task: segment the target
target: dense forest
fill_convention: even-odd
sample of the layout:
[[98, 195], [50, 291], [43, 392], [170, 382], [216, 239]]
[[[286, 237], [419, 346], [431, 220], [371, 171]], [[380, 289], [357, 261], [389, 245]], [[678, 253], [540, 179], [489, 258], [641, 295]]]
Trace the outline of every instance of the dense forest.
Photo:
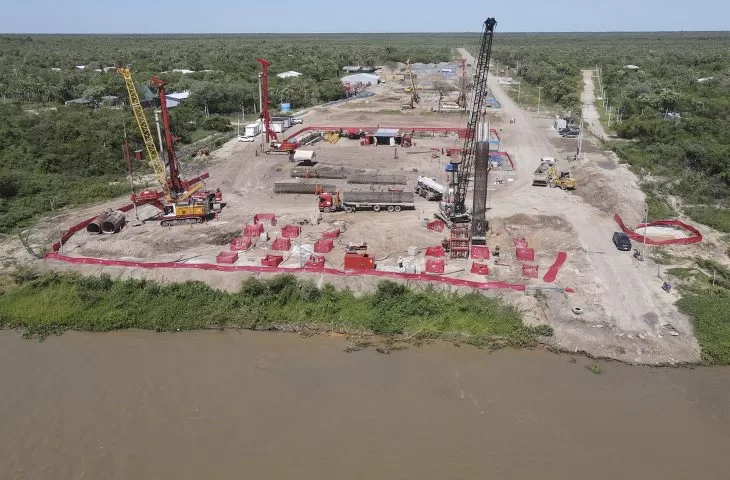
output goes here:
[[[103, 97], [115, 96], [124, 101], [127, 96], [123, 81], [113, 68], [117, 64], [130, 66], [138, 86], [148, 85], [152, 75], [157, 75], [168, 83], [167, 92], [189, 90], [191, 95], [188, 101], [171, 112], [172, 129], [184, 144], [216, 130], [226, 129], [227, 122], [216, 116], [258, 110], [258, 77], [261, 67], [256, 59], [262, 57], [271, 62], [270, 94], [273, 109], [281, 102], [290, 102], [295, 109], [341, 98], [340, 78], [343, 74], [342, 67], [349, 64], [378, 65], [393, 61], [434, 62], [452, 60], [458, 40], [446, 35], [367, 35], [351, 36], [331, 35], [204, 35], [132, 36], [0, 36], [0, 168], [0, 233], [7, 233], [30, 224], [39, 214], [48, 213], [51, 201], [58, 207], [95, 201], [125, 192], [128, 187], [118, 182], [126, 171], [121, 145], [125, 131], [133, 143], [140, 144], [131, 113], [114, 102], [108, 105]], [[279, 79], [274, 74], [293, 69], [304, 74], [298, 78]], [[91, 101], [88, 105], [64, 105], [68, 101], [82, 98]]]

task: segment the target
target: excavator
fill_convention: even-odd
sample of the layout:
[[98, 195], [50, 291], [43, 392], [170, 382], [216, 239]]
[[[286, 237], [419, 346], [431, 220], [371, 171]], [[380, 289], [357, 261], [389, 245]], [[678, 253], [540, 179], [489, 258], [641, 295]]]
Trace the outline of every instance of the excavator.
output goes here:
[[158, 151], [129, 68], [117, 66], [117, 70], [123, 78], [129, 96], [130, 104], [140, 134], [144, 142], [150, 164], [161, 187], [162, 192], [150, 188], [132, 196], [132, 202], [137, 203], [150, 203], [158, 207], [162, 212], [152, 219], [159, 219], [160, 225], [167, 226], [195, 223], [201, 223], [215, 216], [222, 206], [222, 194], [219, 189], [212, 191], [201, 190], [204, 186], [202, 180], [209, 175], [205, 174], [190, 181], [183, 180], [180, 176], [180, 166], [175, 154], [171, 132], [164, 87], [165, 82], [154, 76], [151, 81], [159, 90], [168, 157], [167, 166]]

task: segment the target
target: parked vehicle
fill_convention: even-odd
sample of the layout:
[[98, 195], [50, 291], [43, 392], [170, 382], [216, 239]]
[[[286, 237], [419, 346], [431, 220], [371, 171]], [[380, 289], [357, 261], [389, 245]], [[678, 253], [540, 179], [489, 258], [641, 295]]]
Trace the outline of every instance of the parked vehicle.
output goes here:
[[301, 124], [303, 123], [303, 119], [296, 117], [292, 117], [291, 120], [291, 124]]
[[326, 213], [343, 210], [350, 213], [360, 210], [368, 209], [378, 212], [382, 210], [386, 210], [390, 212], [399, 212], [403, 209], [411, 209], [415, 208], [414, 199], [414, 192], [392, 191], [382, 192], [360, 191], [345, 191], [335, 193], [325, 192], [320, 194], [318, 202], [320, 211]]
[[241, 142], [253, 142], [255, 141], [255, 137], [251, 136], [239, 135], [238, 137], [238, 141]]
[[431, 201], [436, 201], [441, 200], [446, 190], [445, 186], [437, 182], [433, 178], [422, 176], [419, 177], [416, 187], [416, 193], [424, 198]]
[[618, 250], [627, 251], [631, 251], [632, 247], [631, 241], [627, 234], [623, 232], [614, 232], [612, 240], [614, 244]]

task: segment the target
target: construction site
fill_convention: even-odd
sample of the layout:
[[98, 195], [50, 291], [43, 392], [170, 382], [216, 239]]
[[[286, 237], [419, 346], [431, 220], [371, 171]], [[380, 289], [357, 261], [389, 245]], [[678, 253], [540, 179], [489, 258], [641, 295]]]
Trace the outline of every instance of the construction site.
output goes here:
[[[556, 136], [552, 117], [517, 107], [489, 70], [496, 20], [487, 18], [477, 57], [460, 48], [461, 59], [452, 65], [414, 66], [406, 61], [384, 75], [387, 81], [364, 89], [369, 93], [296, 113], [297, 120], [274, 132], [272, 113], [263, 109], [259, 131], [231, 140], [210, 155], [203, 170], [181, 174], [163, 100], [164, 131], [157, 142], [137, 97], [131, 71], [120, 68], [154, 176], [147, 176], [145, 187], [136, 186], [132, 197], [61, 214], [54, 222], [36, 227], [58, 238], [44, 262], [49, 268], [171, 281], [201, 280], [221, 289], [235, 289], [246, 276], [289, 272], [356, 291], [370, 291], [383, 278], [415, 284], [433, 284], [456, 291], [473, 290], [500, 297], [519, 308], [530, 325], [550, 324], [555, 333], [549, 341], [558, 349], [637, 363], [667, 364], [698, 361], [700, 353], [689, 319], [676, 310], [677, 293], [662, 288], [661, 272], [647, 257], [653, 248], [702, 250], [702, 234], [689, 225], [669, 222], [644, 225], [644, 197], [632, 173], [611, 153], [600, 150], [599, 120], [588, 121], [579, 139]], [[610, 239], [614, 231], [627, 231], [639, 254], [616, 250]], [[267, 106], [266, 61], [262, 59], [262, 105]], [[429, 75], [452, 86], [437, 92]], [[593, 104], [588, 76], [583, 104]]]

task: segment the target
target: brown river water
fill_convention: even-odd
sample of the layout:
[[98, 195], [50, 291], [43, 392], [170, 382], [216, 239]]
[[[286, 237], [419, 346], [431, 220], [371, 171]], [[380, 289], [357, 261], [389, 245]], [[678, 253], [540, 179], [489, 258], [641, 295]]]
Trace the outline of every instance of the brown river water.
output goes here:
[[229, 331], [168, 334], [134, 331], [99, 334], [69, 333], [39, 343], [22, 339], [17, 332], [0, 331], [0, 478], [7, 479], [441, 479], [730, 479], [730, 368], [660, 369], [599, 362], [603, 373], [597, 376], [584, 367], [590, 360], [540, 351], [488, 351], [442, 344], [415, 347], [385, 355], [371, 349], [345, 354], [346, 339], [334, 337], [301, 338], [295, 335]]

